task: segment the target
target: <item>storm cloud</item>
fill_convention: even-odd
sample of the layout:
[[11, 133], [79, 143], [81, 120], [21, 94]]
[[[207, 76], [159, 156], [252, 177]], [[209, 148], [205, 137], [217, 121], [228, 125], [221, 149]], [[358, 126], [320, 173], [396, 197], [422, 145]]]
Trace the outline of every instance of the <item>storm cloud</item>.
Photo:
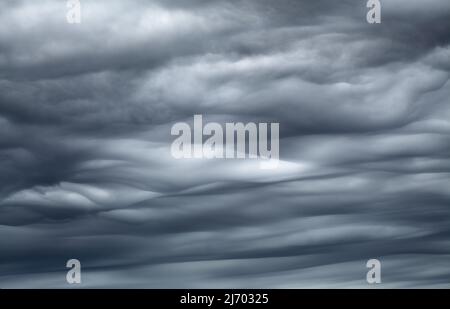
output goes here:
[[[366, 261], [375, 257], [382, 262], [382, 287], [450, 287], [450, 1], [446, 0], [383, 0], [381, 24], [368, 24], [366, 1], [340, 0], [142, 1], [82, 1], [82, 23], [66, 23], [66, 1], [48, 0], [39, 1], [5, 0], [0, 5], [0, 288], [66, 287], [66, 261], [73, 258], [81, 260], [83, 281], [81, 287], [211, 288], [371, 287], [366, 283]], [[225, 160], [174, 159], [170, 154], [172, 124], [181, 121], [191, 121], [194, 114], [202, 114], [205, 121], [230, 122], [278, 122], [280, 126], [280, 166], [273, 170], [261, 170], [256, 160]]]

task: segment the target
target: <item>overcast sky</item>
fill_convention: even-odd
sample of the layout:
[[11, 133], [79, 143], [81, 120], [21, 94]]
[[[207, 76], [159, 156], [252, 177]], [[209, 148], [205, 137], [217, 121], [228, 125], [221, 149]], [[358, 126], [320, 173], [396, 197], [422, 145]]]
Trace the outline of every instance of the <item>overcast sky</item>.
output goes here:
[[[382, 287], [450, 287], [450, 0], [383, 0], [381, 25], [366, 23], [366, 0], [314, 1], [285, 0], [223, 1], [202, 0], [138, 1], [82, 1], [82, 24], [66, 23], [66, 0], [2, 0], [0, 10], [0, 288], [67, 287], [65, 263], [72, 258], [81, 260], [83, 287], [210, 288], [366, 287], [366, 260], [377, 257], [382, 263]], [[170, 155], [171, 127], [175, 122], [192, 120], [194, 114], [202, 114], [205, 121], [236, 122], [280, 122], [280, 168], [262, 171], [255, 160], [176, 160]]]

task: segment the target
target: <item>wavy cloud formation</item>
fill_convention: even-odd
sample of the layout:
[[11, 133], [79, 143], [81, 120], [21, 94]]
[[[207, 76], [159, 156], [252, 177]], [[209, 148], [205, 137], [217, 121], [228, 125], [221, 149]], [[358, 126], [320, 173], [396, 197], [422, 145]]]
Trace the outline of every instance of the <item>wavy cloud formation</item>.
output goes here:
[[[0, 4], [0, 246], [0, 288], [21, 287], [65, 287], [66, 261], [75, 257], [82, 262], [83, 287], [196, 288], [367, 287], [365, 261], [376, 257], [382, 262], [382, 287], [449, 287], [450, 283], [450, 81], [450, 2], [446, 0], [415, 1], [398, 0], [382, 1], [382, 24], [367, 24], [365, 1], [238, 0], [234, 1], [96, 1], [82, 0], [82, 23], [76, 25], [66, 23], [66, 1], [5, 1]], [[170, 154], [172, 124], [179, 121], [191, 121], [194, 114], [202, 114], [206, 122], [280, 122], [280, 168], [261, 171], [253, 160], [174, 160]]]

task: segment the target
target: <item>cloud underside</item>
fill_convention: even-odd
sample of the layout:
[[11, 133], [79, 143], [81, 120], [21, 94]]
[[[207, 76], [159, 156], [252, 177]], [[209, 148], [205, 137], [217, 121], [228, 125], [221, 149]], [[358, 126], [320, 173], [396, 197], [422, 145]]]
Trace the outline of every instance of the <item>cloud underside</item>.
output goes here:
[[[449, 0], [412, 1], [400, 0], [382, 1], [382, 24], [367, 24], [365, 1], [126, 1], [82, 1], [82, 24], [67, 25], [65, 1], [3, 1], [0, 5], [0, 244], [0, 287], [65, 287], [65, 262], [72, 257], [81, 260], [84, 287], [219, 287], [365, 287], [366, 261], [374, 257], [381, 260], [384, 287], [449, 287], [450, 278], [450, 161], [450, 4]], [[170, 154], [172, 124], [181, 121], [191, 122], [194, 114], [202, 114], [205, 122], [280, 122], [280, 164], [277, 170], [261, 170], [256, 160], [175, 160]]]

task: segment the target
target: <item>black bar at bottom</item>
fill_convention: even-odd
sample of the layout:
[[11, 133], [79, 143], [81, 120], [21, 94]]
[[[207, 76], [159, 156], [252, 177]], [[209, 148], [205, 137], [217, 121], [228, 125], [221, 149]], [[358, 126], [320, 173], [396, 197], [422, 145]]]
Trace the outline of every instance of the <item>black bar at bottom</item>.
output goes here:
[[136, 307], [167, 306], [181, 308], [185, 307], [198, 308], [242, 308], [246, 307], [259, 308], [267, 308], [271, 307], [288, 308], [294, 305], [298, 308], [309, 308], [319, 306], [348, 306], [357, 308], [390, 306], [388, 307], [398, 306], [402, 308], [406, 305], [421, 305], [427, 308], [449, 308], [450, 304], [449, 290], [337, 290], [300, 290], [288, 289], [250, 290], [204, 290], [200, 289], [182, 290], [82, 290], [68, 289], [70, 290], [0, 290], [0, 308], [10, 308], [3, 305], [30, 305], [35, 306], [46, 305], [52, 307], [78, 307], [111, 305], [119, 308], [123, 307], [129, 309]]

